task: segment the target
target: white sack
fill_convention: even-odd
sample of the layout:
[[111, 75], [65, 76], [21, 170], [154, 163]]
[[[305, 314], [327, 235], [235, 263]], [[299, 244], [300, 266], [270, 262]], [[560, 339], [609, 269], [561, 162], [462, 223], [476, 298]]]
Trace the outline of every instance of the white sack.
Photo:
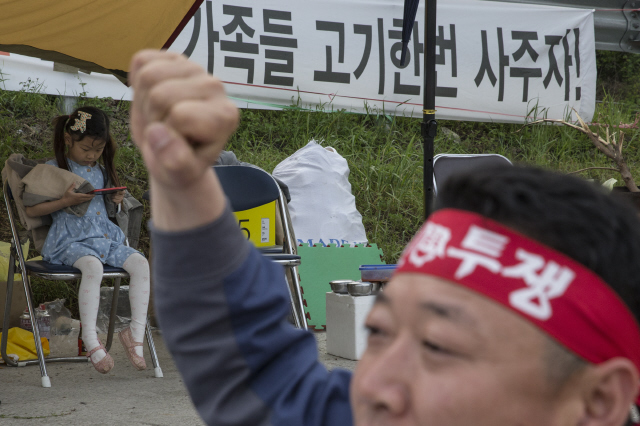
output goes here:
[[367, 242], [361, 214], [357, 211], [348, 178], [350, 171], [346, 160], [332, 148], [324, 148], [313, 140], [277, 165], [273, 172], [273, 176], [283, 181], [289, 188], [291, 200], [288, 206], [294, 230], [299, 243], [320, 244], [324, 245], [333, 244], [337, 245], [363, 243]]

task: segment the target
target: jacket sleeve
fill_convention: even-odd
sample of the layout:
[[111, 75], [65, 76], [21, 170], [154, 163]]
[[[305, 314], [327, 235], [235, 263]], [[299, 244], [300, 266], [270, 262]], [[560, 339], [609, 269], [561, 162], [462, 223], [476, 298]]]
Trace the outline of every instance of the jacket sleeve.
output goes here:
[[126, 190], [120, 209], [118, 209], [116, 204], [111, 199], [111, 197], [105, 197], [105, 204], [109, 218], [113, 220], [123, 232], [128, 240], [129, 247], [136, 249], [138, 248], [143, 214], [143, 205], [137, 200]]
[[287, 286], [282, 267], [267, 260], [242, 236], [228, 206], [223, 216], [214, 222], [197, 229], [176, 233], [165, 233], [151, 228], [156, 309], [165, 340], [197, 409], [207, 424], [226, 425], [351, 425], [352, 418], [348, 395], [350, 372], [339, 370], [327, 371], [319, 361], [314, 336], [309, 332], [293, 328], [286, 320], [290, 305]]
[[[121, 204], [121, 209], [119, 210], [117, 205], [112, 201], [111, 197], [105, 197], [104, 200], [108, 217], [122, 230], [128, 240], [128, 246], [137, 250], [139, 242], [142, 222], [144, 211], [142, 203], [133, 197], [133, 195], [127, 190], [125, 190], [125, 195]], [[103, 175], [104, 183], [104, 187], [109, 188], [115, 186], [109, 178], [105, 168], [100, 164], [100, 169]]]

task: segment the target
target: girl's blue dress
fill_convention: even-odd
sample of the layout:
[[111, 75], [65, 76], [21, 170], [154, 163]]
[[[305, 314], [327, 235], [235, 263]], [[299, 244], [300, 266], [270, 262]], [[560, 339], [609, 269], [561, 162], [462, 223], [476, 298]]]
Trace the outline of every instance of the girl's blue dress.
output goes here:
[[[104, 264], [121, 267], [130, 255], [139, 252], [125, 245], [125, 236], [121, 229], [108, 218], [104, 200], [105, 195], [97, 195], [91, 200], [88, 210], [81, 218], [61, 210], [52, 213], [53, 223], [47, 235], [42, 251], [43, 260], [56, 264], [72, 265], [81, 257], [89, 255], [96, 257]], [[72, 161], [67, 159], [71, 172], [89, 181], [95, 189], [104, 189], [104, 177], [100, 165], [96, 162], [95, 166], [82, 166]], [[46, 164], [57, 166], [56, 160], [50, 160]]]

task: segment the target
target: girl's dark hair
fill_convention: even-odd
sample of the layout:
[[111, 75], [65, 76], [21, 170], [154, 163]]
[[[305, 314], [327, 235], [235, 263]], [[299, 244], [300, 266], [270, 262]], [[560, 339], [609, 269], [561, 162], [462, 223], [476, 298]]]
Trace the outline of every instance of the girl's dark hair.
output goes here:
[[[54, 127], [54, 141], [53, 146], [56, 159], [59, 167], [66, 170], [70, 170], [66, 158], [65, 151], [65, 133], [68, 133], [74, 143], [79, 141], [86, 137], [102, 140], [106, 143], [102, 154], [99, 160], [105, 168], [107, 175], [113, 186], [119, 186], [120, 184], [115, 170], [114, 159], [117, 146], [110, 133], [110, 120], [106, 113], [97, 108], [89, 106], [77, 108], [71, 115], [64, 115], [56, 117], [53, 121]], [[83, 132], [82, 129], [74, 130], [70, 128], [75, 125], [76, 119], [80, 120], [79, 112], [83, 112], [91, 114], [91, 118], [86, 119], [86, 128]]]

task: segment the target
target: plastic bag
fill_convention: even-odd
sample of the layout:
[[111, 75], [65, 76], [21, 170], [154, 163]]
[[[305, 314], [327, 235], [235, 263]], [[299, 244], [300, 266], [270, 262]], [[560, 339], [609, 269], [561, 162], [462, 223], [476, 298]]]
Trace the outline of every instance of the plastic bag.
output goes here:
[[[37, 359], [34, 337], [32, 332], [16, 327], [15, 327], [8, 330], [7, 353], [8, 355], [16, 360], [16, 356], [21, 361]], [[40, 337], [44, 356], [48, 356], [50, 353], [49, 343], [46, 338]]]
[[[100, 301], [96, 324], [97, 331], [101, 334], [106, 334], [108, 330], [114, 287], [100, 287]], [[129, 286], [124, 285], [119, 287], [118, 301], [114, 326], [114, 332], [116, 333], [122, 330], [128, 326], [131, 320], [129, 294]]]
[[288, 205], [294, 230], [299, 243], [320, 244], [324, 246], [331, 244], [341, 245], [346, 244], [366, 243], [367, 240], [361, 214], [357, 210], [348, 177], [350, 171], [346, 160], [331, 147], [324, 148], [313, 140], [276, 166], [273, 172], [273, 176], [283, 181], [289, 188], [292, 200]]
[[51, 317], [51, 329], [50, 350], [56, 356], [75, 356], [78, 352], [78, 337], [80, 330], [80, 321], [72, 318], [71, 313], [64, 305], [66, 299], [57, 299], [51, 302], [46, 302], [45, 305], [47, 311]]
[[64, 305], [66, 299], [57, 299], [51, 302], [44, 302], [45, 308], [51, 317], [50, 319], [51, 323], [51, 335], [67, 335], [71, 333], [73, 326], [73, 321], [78, 321], [72, 319], [71, 312]]

